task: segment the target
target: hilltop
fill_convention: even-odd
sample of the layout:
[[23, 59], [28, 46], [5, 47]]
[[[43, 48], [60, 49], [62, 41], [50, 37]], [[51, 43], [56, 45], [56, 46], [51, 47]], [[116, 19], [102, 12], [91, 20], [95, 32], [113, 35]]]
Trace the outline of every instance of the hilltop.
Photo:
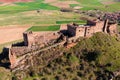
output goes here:
[[[32, 66], [27, 70], [21, 71], [17, 71], [14, 76], [15, 79], [17, 76], [18, 75], [23, 77], [22, 75], [24, 74], [24, 80], [31, 80], [35, 79], [48, 80], [48, 79], [53, 80], [81, 80], [91, 80], [89, 79], [96, 80], [103, 80], [110, 79], [113, 74], [114, 71], [119, 70], [120, 64], [119, 60], [120, 60], [119, 48], [120, 43], [120, 39], [118, 39], [118, 37], [113, 36], [113, 37], [107, 34], [101, 33], [96, 33], [90, 38], [81, 40], [77, 45], [69, 50], [65, 50], [63, 55], [54, 60], [50, 62], [43, 68], [40, 67], [43, 65], [37, 65], [38, 62], [37, 61], [41, 60], [39, 57], [39, 55], [36, 56], [32, 59], [36, 60], [35, 63], [37, 63], [33, 66]], [[45, 53], [50, 53], [45, 55], [46, 56], [50, 56], [48, 55], [52, 53], [55, 52], [51, 50], [50, 52], [43, 52]], [[57, 53], [62, 49], [57, 49], [56, 47]], [[117, 75], [114, 80], [117, 80], [117, 76], [119, 80], [119, 78]], [[44, 62], [47, 60], [42, 60]], [[30, 62], [26, 63], [27, 64]]]
[[[89, 15], [98, 15], [108, 13], [115, 13], [120, 11], [120, 0], [0, 0], [0, 51], [0, 77], [1, 75], [0, 80], [5, 80], [10, 79], [17, 80], [17, 76], [21, 76], [25, 78], [22, 80], [40, 80], [38, 79], [45, 80], [77, 80], [95, 80], [97, 77], [97, 80], [106, 80], [113, 75], [113, 72], [120, 69], [120, 48], [119, 50], [120, 44], [120, 40], [118, 35], [112, 36], [102, 33], [97, 33], [95, 34], [90, 38], [81, 39], [77, 45], [72, 48], [68, 49], [58, 48], [51, 49], [47, 51], [46, 51], [42, 53], [46, 53], [42, 56], [49, 56], [50, 53], [58, 54], [62, 51], [64, 51], [62, 56], [48, 63], [45, 67], [41, 69], [41, 65], [38, 65], [40, 61], [43, 61], [43, 63], [47, 60], [45, 59], [41, 59], [40, 55], [34, 56], [35, 57], [31, 60], [35, 60], [35, 65], [32, 66], [28, 69], [27, 70], [14, 73], [10, 71], [9, 66], [6, 67], [6, 65], [10, 65], [8, 58], [1, 57], [7, 55], [2, 53], [3, 46], [4, 47], [14, 43], [23, 41], [22, 37], [22, 33], [25, 31], [29, 31], [40, 32], [40, 34], [42, 34], [59, 30], [61, 24], [66, 24], [74, 22], [74, 23], [83, 24], [81, 25], [86, 24], [86, 21], [79, 19], [83, 19], [80, 17], [93, 19], [96, 17], [92, 17]], [[30, 64], [30, 61], [26, 61], [26, 64]], [[115, 76], [120, 80], [119, 76]], [[68, 11], [62, 11], [62, 9]], [[54, 58], [50, 56], [50, 59]], [[116, 77], [115, 80], [117, 80]]]

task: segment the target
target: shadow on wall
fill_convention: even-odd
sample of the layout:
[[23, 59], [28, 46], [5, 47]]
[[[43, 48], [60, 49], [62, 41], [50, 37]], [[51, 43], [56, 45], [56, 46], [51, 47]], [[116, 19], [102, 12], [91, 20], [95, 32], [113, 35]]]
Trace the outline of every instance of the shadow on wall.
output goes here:
[[20, 47], [21, 46], [25, 46], [24, 43], [24, 41], [20, 42], [17, 43], [13, 44], [12, 43], [12, 48], [13, 46], [16, 47], [14, 46]]
[[8, 55], [9, 53], [9, 49], [7, 48], [3, 48], [3, 50], [0, 54], [0, 67], [2, 67], [9, 68], [10, 64]]

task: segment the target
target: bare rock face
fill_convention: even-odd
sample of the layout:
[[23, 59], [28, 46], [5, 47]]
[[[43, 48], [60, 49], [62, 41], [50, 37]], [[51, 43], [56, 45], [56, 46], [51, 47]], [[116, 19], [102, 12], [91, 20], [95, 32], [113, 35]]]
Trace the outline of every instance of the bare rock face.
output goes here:
[[33, 0], [0, 0], [0, 2], [6, 3], [17, 2], [28, 2]]

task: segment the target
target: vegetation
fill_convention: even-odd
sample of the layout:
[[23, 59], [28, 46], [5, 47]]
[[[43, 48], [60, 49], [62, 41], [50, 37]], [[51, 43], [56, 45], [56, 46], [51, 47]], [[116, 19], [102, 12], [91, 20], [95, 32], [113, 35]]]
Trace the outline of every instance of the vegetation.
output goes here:
[[[34, 80], [38, 79], [45, 80], [51, 79], [49, 80], [66, 80], [64, 79], [71, 80], [95, 80], [97, 77], [97, 80], [108, 80], [111, 74], [110, 73], [119, 69], [120, 67], [120, 48], [119, 50], [120, 44], [120, 39], [117, 38], [119, 37], [114, 36], [112, 37], [106, 34], [100, 33], [96, 33], [94, 36], [88, 39], [84, 39], [80, 41], [77, 45], [68, 51], [67, 49], [62, 56], [50, 62], [46, 65], [45, 64], [43, 69], [38, 67], [42, 66], [37, 64], [31, 67], [27, 72], [26, 70], [23, 72], [18, 72], [18, 74], [13, 74], [13, 80], [16, 80], [18, 76], [22, 74], [24, 76], [25, 76], [24, 80]], [[83, 24], [87, 23], [78, 19], [82, 16], [83, 18], [83, 15], [72, 12], [71, 8], [76, 7], [74, 6], [79, 6], [81, 7], [80, 11], [83, 10], [83, 12], [85, 11], [97, 9], [102, 11], [109, 12], [119, 11], [120, 9], [120, 2], [115, 2], [111, 4], [106, 5], [101, 2], [108, 1], [110, 0], [75, 0], [80, 4], [70, 4], [70, 10], [68, 9], [69, 12], [61, 12], [59, 8], [48, 3], [44, 3], [43, 0], [35, 0], [35, 2], [31, 2], [25, 3], [21, 2], [17, 3], [12, 3], [15, 5], [11, 6], [11, 5], [0, 6], [0, 22], [1, 22], [0, 26], [11, 25], [31, 25], [33, 26], [27, 30], [32, 31], [54, 31], [59, 30], [60, 26], [60, 24], [64, 24], [68, 23], [75, 22], [79, 24]], [[6, 80], [10, 78], [11, 78], [11, 73], [5, 69], [4, 68], [0, 68], [0, 80]], [[0, 53], [2, 52], [2, 48], [6, 45], [11, 44], [11, 42], [3, 44], [0, 44]], [[32, 59], [39, 63], [42, 58], [38, 56], [35, 56], [35, 59]], [[46, 53], [52, 53], [53, 51], [52, 50], [44, 53], [45, 57], [46, 56], [50, 55]], [[0, 60], [0, 62], [9, 62], [5, 59], [4, 60]], [[63, 50], [55, 49], [55, 51], [57, 51], [61, 52]], [[47, 59], [43, 59], [43, 64], [46, 60]], [[118, 28], [120, 32], [120, 28], [118, 26]], [[56, 54], [59, 52], [54, 52]], [[0, 63], [1, 67], [3, 65]], [[62, 1], [66, 1], [64, 0], [59, 0]]]
[[59, 11], [44, 10], [38, 10], [41, 12], [37, 13], [36, 9], [35, 11], [28, 11], [19, 13], [9, 14], [5, 15], [7, 14], [0, 14], [0, 22], [1, 22], [0, 26], [11, 25], [11, 24], [14, 25], [34, 25], [32, 26], [37, 25], [43, 26], [47, 24], [48, 25], [53, 25], [51, 24], [55, 25], [57, 20], [65, 20], [63, 21], [68, 20], [78, 20], [80, 18], [80, 14], [72, 13], [67, 13], [69, 12], [63, 13], [62, 13]]
[[[108, 11], [106, 12], [112, 11], [110, 12], [117, 11], [118, 10], [119, 12], [120, 8], [118, 7], [120, 4], [120, 2], [108, 1], [109, 0], [104, 1], [106, 0], [102, 1], [104, 0], [88, 0], [90, 1], [86, 0], [76, 0], [81, 3], [80, 6], [84, 8], [81, 8], [81, 10], [91, 10], [98, 9], [104, 11]], [[103, 2], [107, 2], [105, 1], [113, 3], [111, 4], [107, 4], [109, 5], [103, 4], [101, 3]], [[74, 4], [73, 6], [75, 6]]]
[[[112, 64], [111, 66], [107, 67], [106, 68], [111, 71], [113, 71], [117, 70], [120, 66], [120, 62], [117, 62], [120, 60], [119, 56], [120, 58], [119, 47], [120, 43], [118, 38], [116, 37], [112, 37], [108, 35], [104, 35], [100, 33], [95, 34], [92, 38], [88, 39], [86, 39], [82, 41], [73, 49], [78, 50], [81, 48], [84, 48], [87, 52], [88, 53], [90, 52], [91, 53], [91, 51], [96, 53], [96, 51], [98, 55], [96, 59], [93, 59], [97, 64], [102, 65], [106, 65], [110, 63], [111, 64]], [[91, 56], [89, 55], [86, 56], [89, 56], [89, 57], [88, 58], [90, 58], [90, 57]], [[94, 56], [91, 54], [92, 58]], [[89, 61], [92, 59], [89, 59], [87, 60]], [[85, 53], [85, 55], [86, 55], [86, 51]]]
[[0, 52], [1, 54], [3, 49], [6, 45], [6, 47], [13, 44], [13, 43], [22, 42], [23, 40], [21, 38], [20, 40], [16, 40], [16, 41], [9, 42], [2, 44], [0, 44]]
[[29, 2], [25, 3], [23, 2], [15, 3], [15, 5], [13, 6], [8, 6], [10, 5], [4, 6], [0, 6], [0, 14], [4, 14], [2, 13], [7, 14], [16, 13], [20, 12], [29, 11], [42, 9], [51, 10], [56, 10], [60, 9], [54, 6], [52, 6], [48, 4], [44, 3], [41, 1], [37, 1], [35, 2]]
[[10, 71], [5, 69], [6, 68], [0, 67], [0, 80], [11, 80], [11, 75]]
[[82, 24], [86, 24], [86, 21], [80, 20], [70, 20], [72, 21], [68, 20], [70, 21], [64, 20], [65, 21], [60, 20], [62, 21], [56, 21], [56, 24], [62, 24], [75, 23]]
[[[38, 79], [45, 80], [43, 79], [49, 80], [47, 79], [54, 80], [66, 80], [64, 79], [71, 80], [96, 80], [94, 79], [101, 80], [109, 80], [112, 74], [111, 73], [116, 70], [118, 70], [120, 66], [120, 61], [119, 63], [120, 58], [119, 47], [120, 43], [118, 38], [116, 36], [112, 37], [109, 35], [102, 33], [96, 33], [93, 37], [86, 39], [81, 40], [77, 45], [68, 51], [67, 49], [62, 56], [50, 62], [43, 68], [39, 68], [38, 64], [34, 65], [34, 68], [30, 69], [30, 73], [28, 70], [26, 76], [27, 77], [23, 80], [29, 80]], [[50, 54], [45, 54], [43, 55], [48, 56], [52, 53], [54, 53], [55, 52], [52, 50], [48, 51], [43, 53], [48, 53]], [[39, 63], [36, 61], [42, 61], [38, 54], [36, 57], [35, 55], [36, 62], [34, 63]], [[60, 48], [56, 48], [56, 50], [58, 51], [59, 49]], [[21, 72], [17, 71], [20, 72], [17, 74], [21, 74]], [[45, 61], [42, 58], [43, 62]], [[40, 60], [36, 60], [39, 58]], [[56, 51], [55, 55], [57, 53]], [[117, 78], [113, 79], [116, 80], [116, 79]], [[25, 70], [24, 72], [26, 73]], [[119, 80], [119, 78], [117, 79]], [[45, 60], [46, 62], [46, 59]]]
[[49, 26], [32, 26], [32, 27], [27, 30], [29, 31], [55, 31], [60, 29], [60, 25], [53, 25]]

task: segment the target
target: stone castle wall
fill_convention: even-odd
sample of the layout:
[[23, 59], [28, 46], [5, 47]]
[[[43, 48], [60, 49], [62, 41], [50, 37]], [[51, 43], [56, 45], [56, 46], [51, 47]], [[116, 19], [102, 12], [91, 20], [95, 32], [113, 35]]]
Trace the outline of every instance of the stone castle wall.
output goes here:
[[113, 34], [117, 33], [117, 24], [111, 24], [109, 27], [109, 28], [110, 33], [109, 31], [110, 35], [115, 35]]
[[55, 40], [61, 36], [61, 34], [57, 32], [46, 34], [41, 35], [39, 32], [33, 32], [35, 33], [31, 32], [25, 32], [24, 34], [23, 32], [24, 41], [26, 46], [32, 46], [37, 45], [41, 45], [41, 47], [45, 45], [46, 44], [47, 46], [47, 43], [51, 43], [49, 42]]
[[41, 35], [39, 32], [27, 32], [23, 33], [24, 41], [25, 46], [19, 47], [11, 47], [9, 50], [9, 57], [11, 65], [11, 68], [15, 68], [20, 63], [22, 64], [21, 60], [23, 60], [23, 62], [26, 57], [26, 55], [30, 55], [39, 53], [43, 51], [45, 51], [58, 46], [65, 45], [63, 44], [67, 42], [70, 43], [74, 43], [78, 41], [79, 41], [80, 36], [81, 37], [91, 37], [94, 33], [98, 32], [102, 32], [109, 33], [111, 35], [112, 35], [116, 34], [117, 30], [117, 24], [110, 24], [109, 25], [108, 20], [104, 21], [88, 21], [86, 25], [81, 25], [81, 26], [74, 24], [68, 24], [67, 27], [67, 36], [71, 36], [68, 38], [64, 37], [64, 39], [60, 42], [56, 43], [56, 42], [63, 34], [59, 32], [57, 32], [46, 34]]
[[116, 32], [117, 28], [117, 24], [110, 24], [109, 25], [108, 20], [104, 20], [106, 21], [88, 21], [86, 25], [77, 25], [71, 24], [67, 25], [67, 31], [69, 35], [70, 33], [70, 36], [75, 37], [73, 36], [78, 37], [91, 37], [94, 33], [99, 32], [103, 32], [111, 34], [111, 35], [116, 34], [117, 30]]
[[[10, 52], [9, 52], [9, 59], [10, 59], [10, 63], [11, 63], [11, 69], [13, 69], [22, 64], [24, 64], [24, 61], [26, 61], [25, 59], [26, 59], [26, 56], [35, 55], [53, 48], [54, 49], [54, 48], [63, 46], [66, 41], [63, 41], [59, 43], [56, 43], [56, 44], [46, 47], [42, 49], [36, 49], [35, 47], [34, 49], [32, 47], [30, 48], [30, 47], [26, 47], [24, 48], [24, 47], [21, 47], [21, 48], [16, 48], [16, 51], [14, 47], [9, 50]], [[16, 53], [15, 53], [17, 50], [21, 52], [17, 52], [17, 54], [19, 53], [20, 55], [16, 55]], [[22, 53], [23, 55], [21, 55]], [[22, 52], [22, 51], [24, 51]], [[25, 51], [26, 50], [26, 51]], [[24, 54], [23, 53], [24, 53]], [[26, 53], [26, 54], [25, 54]]]

